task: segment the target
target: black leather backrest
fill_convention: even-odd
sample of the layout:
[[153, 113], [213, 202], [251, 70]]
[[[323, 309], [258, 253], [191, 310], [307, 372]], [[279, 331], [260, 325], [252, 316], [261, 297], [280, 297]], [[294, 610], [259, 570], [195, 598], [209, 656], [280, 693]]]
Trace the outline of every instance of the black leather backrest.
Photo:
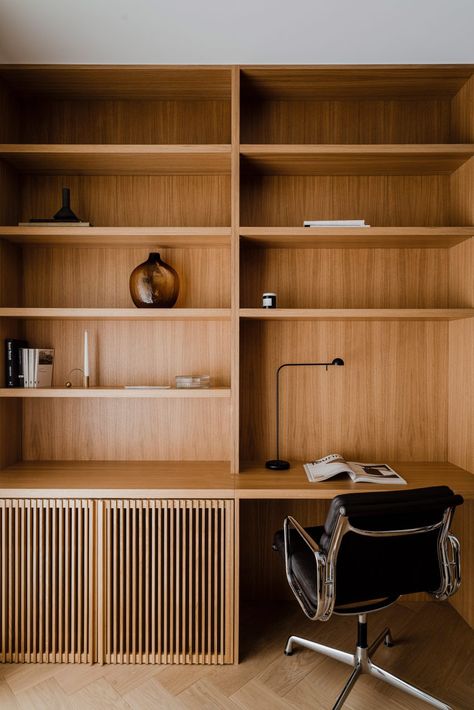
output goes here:
[[[440, 569], [438, 555], [438, 542], [439, 530], [406, 536], [370, 538], [350, 532], [343, 537], [337, 559], [336, 574], [336, 604], [343, 604], [385, 596], [437, 590], [440, 580]], [[333, 499], [325, 524], [320, 544], [323, 549], [328, 549], [341, 509], [354, 527], [367, 530], [405, 530], [441, 522], [445, 508], [455, 507], [463, 502], [462, 497], [456, 495], [446, 486], [419, 489], [342, 495]]]

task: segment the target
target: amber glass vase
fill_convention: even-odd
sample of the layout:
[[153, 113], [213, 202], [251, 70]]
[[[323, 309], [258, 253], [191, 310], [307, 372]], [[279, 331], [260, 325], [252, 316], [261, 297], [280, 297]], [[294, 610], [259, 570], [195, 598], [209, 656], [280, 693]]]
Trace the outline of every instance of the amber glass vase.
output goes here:
[[142, 308], [170, 308], [175, 304], [179, 293], [179, 278], [176, 272], [172, 267], [161, 260], [159, 253], [150, 253], [147, 261], [137, 266], [132, 272], [130, 276], [130, 293], [135, 306]]

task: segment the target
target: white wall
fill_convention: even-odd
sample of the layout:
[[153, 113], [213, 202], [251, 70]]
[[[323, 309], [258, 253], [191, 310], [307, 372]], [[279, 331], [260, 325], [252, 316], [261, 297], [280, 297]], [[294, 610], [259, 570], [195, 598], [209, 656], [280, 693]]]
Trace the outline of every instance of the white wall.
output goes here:
[[0, 0], [0, 62], [35, 63], [378, 63], [457, 63], [474, 61], [474, 0]]

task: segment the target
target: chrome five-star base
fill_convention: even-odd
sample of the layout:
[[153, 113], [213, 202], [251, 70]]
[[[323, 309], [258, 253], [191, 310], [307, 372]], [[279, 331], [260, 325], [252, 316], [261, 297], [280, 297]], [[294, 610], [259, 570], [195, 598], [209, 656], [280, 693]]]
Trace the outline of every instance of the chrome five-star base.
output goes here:
[[333, 709], [338, 710], [342, 707], [359, 676], [364, 673], [368, 674], [426, 702], [441, 710], [453, 710], [450, 706], [444, 703], [413, 685], [406, 682], [376, 665], [371, 661], [371, 657], [383, 641], [387, 647], [393, 645], [390, 629], [386, 627], [369, 647], [364, 639], [366, 635], [366, 614], [359, 614], [359, 640], [354, 654], [349, 653], [330, 647], [296, 636], [289, 637], [284, 651], [286, 655], [292, 655], [295, 644], [324, 655], [352, 666], [353, 670], [337, 699]]

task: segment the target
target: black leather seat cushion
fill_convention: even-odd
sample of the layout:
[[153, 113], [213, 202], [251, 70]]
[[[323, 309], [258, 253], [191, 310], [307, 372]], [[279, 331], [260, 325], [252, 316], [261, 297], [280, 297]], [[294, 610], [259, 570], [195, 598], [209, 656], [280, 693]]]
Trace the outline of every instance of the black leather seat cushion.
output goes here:
[[[437, 544], [439, 529], [430, 532], [406, 536], [384, 537], [368, 537], [349, 532], [343, 538], [338, 554], [336, 572], [336, 606], [411, 593], [437, 590], [440, 584], [440, 573]], [[340, 509], [344, 508], [353, 526], [368, 530], [382, 530], [405, 529], [433, 524], [440, 521], [446, 506], [462, 504], [462, 498], [453, 494], [447, 486], [414, 490], [340, 495], [333, 500], [324, 526], [307, 528], [308, 533], [326, 553]], [[314, 556], [295, 530], [291, 530], [292, 568], [298, 582], [312, 603], [316, 605], [315, 582], [315, 563]], [[284, 544], [283, 531], [277, 531], [273, 541], [284, 560]]]

